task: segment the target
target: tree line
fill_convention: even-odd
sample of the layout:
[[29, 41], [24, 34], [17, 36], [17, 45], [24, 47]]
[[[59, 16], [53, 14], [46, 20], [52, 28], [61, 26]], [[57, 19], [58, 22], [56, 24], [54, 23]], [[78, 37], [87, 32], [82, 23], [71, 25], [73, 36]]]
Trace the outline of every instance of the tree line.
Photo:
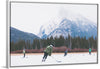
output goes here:
[[87, 39], [85, 38], [87, 37], [78, 37], [80, 36], [76, 37], [71, 37], [69, 34], [68, 37], [64, 38], [63, 36], [58, 37], [54, 37], [50, 36], [52, 37], [45, 39], [34, 39], [32, 43], [30, 40], [26, 40], [25, 42], [25, 40], [21, 40], [21, 39], [16, 42], [12, 41], [10, 43], [10, 51], [23, 50], [23, 48], [28, 49], [36, 49], [47, 48], [45, 47], [51, 44], [55, 46], [56, 47], [66, 46], [67, 48], [74, 49], [74, 48], [87, 49], [92, 48], [93, 49], [97, 49], [97, 37], [93, 38], [93, 36], [92, 36]]

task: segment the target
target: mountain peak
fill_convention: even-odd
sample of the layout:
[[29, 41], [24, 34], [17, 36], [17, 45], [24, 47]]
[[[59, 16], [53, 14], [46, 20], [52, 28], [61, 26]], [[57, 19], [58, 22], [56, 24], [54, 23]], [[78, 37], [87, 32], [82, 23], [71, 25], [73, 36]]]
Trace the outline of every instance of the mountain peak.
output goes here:
[[[46, 37], [55, 36], [53, 37], [58, 36], [59, 38], [60, 35], [64, 35], [62, 36], [67, 37], [69, 33], [69, 29], [70, 30], [71, 36], [78, 36], [82, 37], [86, 36], [87, 38], [91, 36], [95, 36], [93, 37], [97, 36], [97, 32], [96, 34], [97, 30], [97, 26], [96, 23], [95, 23], [91, 21], [85, 17], [84, 17], [78, 13], [70, 11], [71, 10], [60, 9], [60, 11], [59, 11], [57, 16], [50, 21], [49, 20], [47, 24], [46, 22], [46, 25], [41, 26], [39, 34], [41, 38], [46, 35]], [[44, 31], [45, 29], [45, 33], [43, 33]], [[92, 33], [93, 32], [95, 33]]]

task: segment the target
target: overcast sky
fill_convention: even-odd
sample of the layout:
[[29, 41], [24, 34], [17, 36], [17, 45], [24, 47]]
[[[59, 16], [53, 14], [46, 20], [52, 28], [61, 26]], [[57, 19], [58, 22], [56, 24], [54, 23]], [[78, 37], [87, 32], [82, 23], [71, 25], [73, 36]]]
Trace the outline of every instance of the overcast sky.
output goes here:
[[43, 4], [27, 3], [11, 3], [11, 26], [23, 31], [36, 34], [36, 36], [39, 32], [39, 28], [40, 30], [41, 25], [45, 24], [57, 16], [58, 16], [59, 11], [63, 8], [63, 9], [73, 11], [71, 12], [76, 12], [87, 18], [92, 21], [96, 23], [97, 21], [97, 5], [79, 5], [73, 4], [75, 5], [71, 4]]

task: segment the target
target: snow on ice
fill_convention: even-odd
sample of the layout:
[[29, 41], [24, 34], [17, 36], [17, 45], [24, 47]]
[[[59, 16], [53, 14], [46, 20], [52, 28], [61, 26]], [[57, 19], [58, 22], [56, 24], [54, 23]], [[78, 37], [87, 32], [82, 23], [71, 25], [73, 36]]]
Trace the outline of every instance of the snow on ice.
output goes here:
[[[24, 57], [23, 59], [23, 55], [12, 55], [11, 58], [11, 66], [21, 66], [36, 65], [48, 65], [53, 64], [51, 65], [58, 64], [69, 64], [84, 63], [97, 63], [97, 53], [93, 53], [90, 55], [87, 53], [79, 53], [81, 54], [77, 53], [75, 54], [68, 54], [68, 55], [64, 57], [64, 54], [52, 54], [52, 58], [51, 56], [48, 56], [45, 62], [42, 62], [42, 60], [43, 54], [35, 55], [30, 54], [32, 55], [26, 55], [25, 59]], [[61, 61], [62, 62], [57, 62], [57, 61]]]

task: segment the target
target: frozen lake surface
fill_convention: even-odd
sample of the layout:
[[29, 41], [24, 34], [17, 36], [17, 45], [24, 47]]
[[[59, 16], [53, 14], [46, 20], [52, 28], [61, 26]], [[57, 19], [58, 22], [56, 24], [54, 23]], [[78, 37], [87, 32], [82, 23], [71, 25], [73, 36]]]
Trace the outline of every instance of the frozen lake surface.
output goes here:
[[43, 54], [37, 54], [39, 55], [32, 54], [28, 55], [27, 54], [25, 58], [23, 58], [23, 55], [11, 55], [11, 66], [21, 66], [36, 65], [48, 65], [53, 64], [51, 65], [58, 64], [68, 64], [83, 63], [97, 63], [97, 53], [93, 53], [90, 55], [87, 53], [80, 53], [68, 54], [68, 55], [64, 57], [64, 56], [63, 52], [62, 54], [52, 54], [52, 58], [51, 56], [48, 56], [46, 61], [44, 62], [42, 62], [42, 60]]

